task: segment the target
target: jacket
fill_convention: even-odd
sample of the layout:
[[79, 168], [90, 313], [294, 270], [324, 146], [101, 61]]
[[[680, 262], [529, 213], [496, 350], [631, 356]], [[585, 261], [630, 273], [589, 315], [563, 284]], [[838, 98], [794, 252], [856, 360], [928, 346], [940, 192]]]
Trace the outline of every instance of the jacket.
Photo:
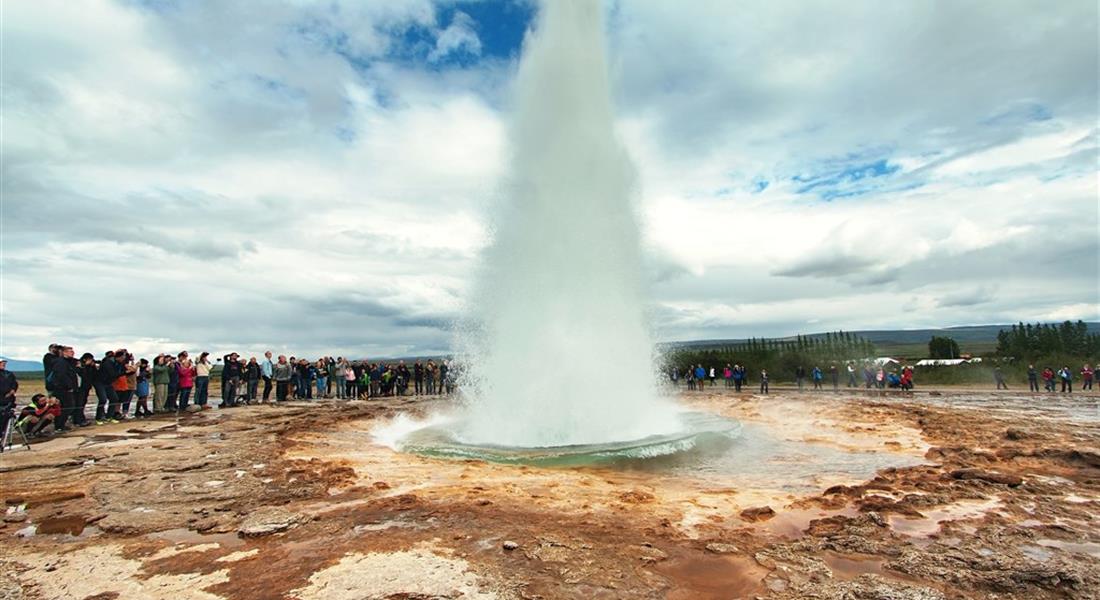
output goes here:
[[153, 376], [153, 385], [165, 385], [169, 384], [170, 378], [169, 372], [170, 368], [165, 365], [161, 364], [152, 366]]

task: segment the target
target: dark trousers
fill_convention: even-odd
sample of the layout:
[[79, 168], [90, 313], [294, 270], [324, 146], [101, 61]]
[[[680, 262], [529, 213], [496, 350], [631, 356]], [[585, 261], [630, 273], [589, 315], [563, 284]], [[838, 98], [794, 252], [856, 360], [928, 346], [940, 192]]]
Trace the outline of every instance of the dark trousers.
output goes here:
[[764, 380], [762, 380], [760, 386], [760, 393], [765, 394], [767, 394], [769, 390], [769, 385], [768, 381]]
[[1004, 389], [1006, 390], [1009, 389], [1006, 383], [1003, 380], [999, 380], [995, 383], [997, 383], [997, 390]]
[[255, 379], [249, 379], [248, 384], [247, 394], [249, 402], [256, 400], [258, 390], [259, 380]]
[[1091, 390], [1093, 387], [1093, 379], [1085, 379], [1083, 382], [1081, 389], [1086, 391], [1086, 389]]
[[276, 401], [283, 402], [287, 400], [288, 391], [289, 385], [289, 381], [276, 381]]
[[803, 390], [804, 386], [804, 378], [798, 376], [797, 380], [797, 384], [799, 391]]
[[50, 393], [59, 400], [61, 407], [61, 411], [60, 415], [55, 422], [55, 427], [60, 428], [64, 427], [70, 418], [76, 423], [79, 422], [74, 415], [76, 408], [76, 400], [73, 390], [52, 390]]
[[127, 415], [129, 411], [130, 403], [132, 399], [134, 390], [124, 390], [122, 391], [118, 391], [119, 400], [121, 407], [121, 415]]
[[1040, 391], [1037, 379], [1033, 378], [1029, 378], [1029, 391], [1033, 391], [1036, 392]]
[[204, 406], [208, 403], [209, 383], [209, 377], [197, 377], [195, 380], [194, 392], [195, 396], [195, 405], [200, 406]]
[[179, 388], [178, 393], [178, 410], [181, 411], [186, 410], [189, 403], [190, 395], [192, 391], [192, 388], [189, 387], [185, 388]]
[[174, 386], [169, 384], [167, 397], [165, 405], [165, 409], [168, 411], [176, 411], [180, 391], [178, 385]]
[[116, 392], [112, 386], [97, 382], [93, 385], [97, 396], [97, 403], [96, 420], [102, 420], [110, 416], [110, 412], [117, 411], [119, 400]]
[[349, 399], [356, 399], [357, 397], [356, 391], [357, 386], [355, 381], [345, 381], [345, 397]]
[[74, 392], [76, 400], [75, 403], [76, 407], [73, 414], [73, 421], [75, 424], [82, 425], [88, 421], [85, 415], [85, 408], [92, 388], [83, 388]]
[[742, 387], [742, 380], [740, 379], [734, 379], [734, 384], [735, 390], [736, 392], [740, 392]]
[[270, 377], [264, 377], [263, 380], [264, 382], [262, 396], [264, 402], [267, 402], [270, 398], [271, 393], [272, 389], [272, 381]]
[[1063, 379], [1061, 389], [1062, 392], [1072, 393], [1072, 381], [1070, 380]]
[[414, 391], [415, 395], [420, 395], [424, 392], [423, 380], [421, 379], [414, 379]]

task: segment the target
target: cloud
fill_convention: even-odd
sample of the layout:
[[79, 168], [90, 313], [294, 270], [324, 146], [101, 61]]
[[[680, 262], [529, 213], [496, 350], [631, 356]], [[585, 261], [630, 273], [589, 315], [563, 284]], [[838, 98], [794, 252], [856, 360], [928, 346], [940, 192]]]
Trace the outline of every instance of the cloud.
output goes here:
[[[485, 5], [424, 0], [271, 2], [261, 12], [237, 2], [40, 1], [4, 4], [3, 289], [1, 355], [33, 358], [50, 341], [65, 340], [92, 351], [120, 345], [151, 353], [168, 348], [385, 356], [445, 351], [489, 233], [487, 212], [502, 199], [513, 75], [529, 12]], [[1097, 40], [1095, 3], [1070, 0], [1052, 8], [1024, 2], [949, 5], [840, 3], [615, 2], [609, 12], [608, 44], [620, 135], [636, 164], [654, 327], [661, 339], [744, 337], [840, 328], [911, 327], [1094, 316], [1099, 301], [1097, 79]]]
[[474, 21], [471, 17], [460, 11], [455, 11], [450, 24], [437, 37], [435, 46], [427, 58], [429, 62], [434, 63], [444, 59], [453, 54], [464, 53], [475, 56], [481, 55], [481, 42], [477, 34]]

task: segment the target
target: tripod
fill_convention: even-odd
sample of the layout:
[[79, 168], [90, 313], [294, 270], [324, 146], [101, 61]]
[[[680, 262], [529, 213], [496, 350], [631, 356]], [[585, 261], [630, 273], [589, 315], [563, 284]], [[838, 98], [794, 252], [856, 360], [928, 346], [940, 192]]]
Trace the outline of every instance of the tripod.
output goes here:
[[4, 430], [0, 434], [0, 452], [3, 452], [6, 445], [9, 450], [13, 447], [14, 435], [17, 432], [22, 440], [23, 445], [27, 450], [31, 450], [28, 438], [23, 430], [17, 426], [17, 419], [14, 411], [10, 411], [6, 417]]

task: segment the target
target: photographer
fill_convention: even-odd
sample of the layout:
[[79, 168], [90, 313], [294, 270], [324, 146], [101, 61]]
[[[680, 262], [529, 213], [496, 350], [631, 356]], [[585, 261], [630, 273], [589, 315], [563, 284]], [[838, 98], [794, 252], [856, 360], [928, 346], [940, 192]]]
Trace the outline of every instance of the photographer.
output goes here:
[[118, 409], [119, 401], [113, 385], [120, 374], [114, 351], [107, 351], [100, 362], [94, 386], [97, 397], [97, 408], [95, 420], [98, 425], [102, 425], [109, 420], [113, 420], [113, 415]]
[[168, 387], [170, 379], [168, 360], [166, 355], [161, 354], [155, 358], [152, 372], [154, 392], [153, 409], [154, 413], [161, 413], [165, 412], [168, 395]]
[[[16, 396], [19, 386], [18, 380], [14, 373], [7, 370], [7, 360], [0, 357], [0, 435], [7, 431], [7, 426], [9, 422], [14, 416], [14, 410], [16, 402]], [[0, 451], [4, 448], [0, 445]], [[3, 440], [0, 440], [1, 445]]]
[[87, 419], [85, 413], [86, 406], [97, 377], [98, 365], [91, 353], [86, 352], [82, 356], [77, 367], [77, 372], [80, 382], [80, 386], [77, 393], [76, 410], [74, 416], [76, 419], [75, 424], [82, 427], [90, 425], [90, 423]]
[[80, 420], [75, 416], [76, 406], [75, 392], [79, 384], [72, 347], [65, 346], [60, 349], [60, 354], [51, 362], [50, 371], [47, 375], [46, 386], [47, 390], [59, 404], [59, 413], [54, 424], [55, 431], [62, 432], [72, 430], [67, 425], [69, 418], [73, 419], [74, 423]]
[[222, 381], [222, 402], [219, 408], [224, 408], [233, 407], [237, 405], [236, 399], [242, 371], [238, 353], [231, 353], [224, 356], [223, 360]]

